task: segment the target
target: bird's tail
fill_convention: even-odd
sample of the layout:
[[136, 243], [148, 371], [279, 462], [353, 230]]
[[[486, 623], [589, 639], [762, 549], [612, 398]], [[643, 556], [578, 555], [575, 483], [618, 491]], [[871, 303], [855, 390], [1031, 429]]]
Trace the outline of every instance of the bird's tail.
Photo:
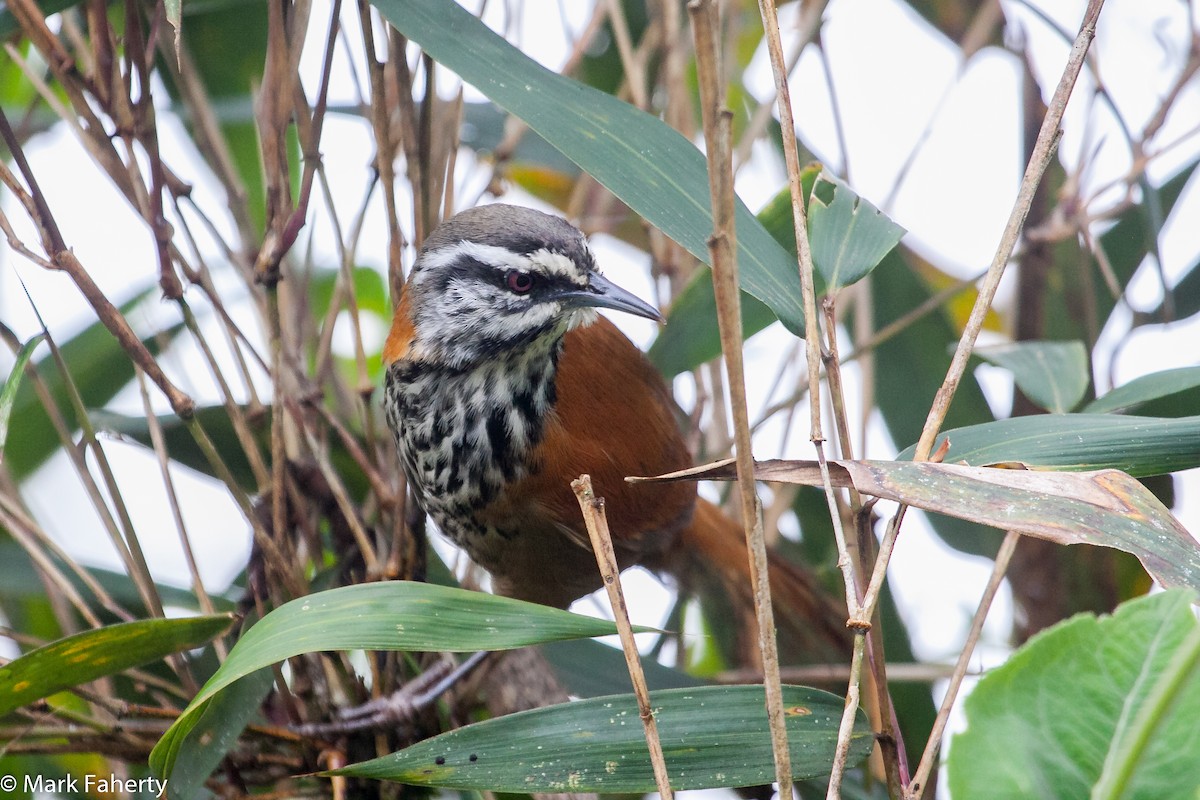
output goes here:
[[[734, 642], [744, 663], [757, 664], [756, 626], [750, 566], [742, 527], [715, 505], [701, 498], [697, 503], [692, 522], [682, 535], [668, 570], [681, 582], [681, 589], [694, 592], [704, 601], [724, 601], [735, 615]], [[785, 662], [805, 661], [810, 662], [836, 658], [849, 653], [851, 638], [846, 627], [846, 610], [823, 589], [815, 575], [777, 553], [769, 552], [768, 573], [776, 626], [780, 634], [780, 650]]]

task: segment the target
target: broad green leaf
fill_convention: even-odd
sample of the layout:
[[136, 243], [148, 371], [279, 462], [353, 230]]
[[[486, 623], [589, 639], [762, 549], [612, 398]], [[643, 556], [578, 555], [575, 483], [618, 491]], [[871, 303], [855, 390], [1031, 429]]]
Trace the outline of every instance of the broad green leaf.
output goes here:
[[898, 244], [906, 231], [868, 201], [854, 193], [845, 182], [819, 174], [815, 180], [808, 204], [810, 242], [815, 266], [825, 278], [828, 292], [834, 292], [861, 279], [877, 266], [886, 254]]
[[[869, 356], [876, 366], [874, 397], [891, 439], [898, 445], [917, 440], [928, 414], [929, 408], [949, 369], [951, 358], [946, 346], [959, 338], [960, 330], [954, 320], [954, 303], [950, 303], [914, 321], [902, 330], [878, 344]], [[877, 331], [898, 321], [931, 299], [941, 287], [934, 287], [921, 275], [925, 260], [902, 245], [884, 257], [880, 266], [867, 278], [871, 283], [871, 328]], [[973, 373], [964, 375], [947, 415], [945, 424], [951, 428], [990, 422], [994, 416]], [[930, 519], [937, 534], [953, 547], [963, 552], [988, 556], [994, 555], [999, 543], [976, 525], [953, 518], [936, 516]], [[857, 323], [850, 319], [845, 328], [859, 348], [865, 343], [857, 336]]]
[[[647, 356], [665, 376], [670, 377], [691, 370], [721, 355], [721, 346], [716, 314], [716, 304], [710, 269], [698, 270], [683, 291], [675, 297], [669, 310], [666, 324], [650, 348]], [[792, 258], [797, 257], [789, 191], [784, 188], [758, 213], [758, 218], [771, 236], [787, 250]], [[748, 339], [775, 321], [775, 316], [768, 307], [743, 291], [741, 295], [743, 332], [743, 340]], [[819, 164], [806, 169], [801, 177], [806, 193], [820, 170]], [[819, 273], [813, 276], [820, 290], [823, 285]]]
[[[698, 271], [682, 292], [675, 298], [669, 311], [667, 323], [651, 347], [648, 356], [664, 375], [670, 377], [690, 370], [720, 355], [721, 348], [716, 316], [716, 303], [709, 269]], [[796, 258], [796, 246], [789, 189], [784, 188], [758, 213], [757, 218], [772, 237], [784, 247], [792, 258]], [[776, 320], [771, 310], [743, 291], [742, 296], [743, 339], [748, 339]], [[821, 164], [810, 164], [802, 172], [801, 179], [804, 196], [809, 197], [821, 171]], [[827, 288], [819, 270], [813, 277], [818, 294], [824, 294]]]
[[[1195, 389], [1200, 389], [1200, 367], [1185, 367], [1166, 370], [1142, 376], [1114, 389], [1086, 405], [1082, 411], [1089, 413], [1102, 413], [1127, 412], [1154, 400], [1159, 400], [1185, 392], [1194, 393]], [[1200, 405], [1192, 405], [1195, 409]]]
[[[195, 415], [213, 442], [233, 475], [242, 487], [250, 491], [257, 489], [249, 462], [237, 437], [226, 409], [219, 405], [196, 409]], [[163, 414], [156, 417], [162, 430], [167, 451], [172, 459], [201, 473], [215, 477], [213, 468], [181, 420], [175, 414]], [[145, 417], [124, 415], [102, 409], [92, 411], [90, 416], [97, 429], [111, 435], [134, 441], [148, 448], [152, 447], [148, 424]], [[266, 409], [259, 418], [251, 420], [251, 431], [261, 446], [264, 459], [268, 456], [266, 439], [269, 434], [270, 412]], [[335, 459], [335, 464], [346, 469], [338, 471], [348, 480], [361, 480], [360, 471]]]
[[[579, 639], [543, 644], [539, 649], [571, 695], [579, 697], [593, 697], [629, 691], [630, 679], [623, 653], [618, 649], [590, 639]], [[686, 673], [665, 666], [650, 658], [643, 657], [641, 661], [648, 687], [652, 689], [684, 688], [701, 685], [702, 681]]]
[[[937, 313], [924, 318], [877, 347], [874, 352], [877, 365], [875, 397], [892, 439], [898, 446], [918, 439], [932, 400], [946, 374], [950, 358], [945, 348], [957, 340], [960, 332], [945, 313]], [[914, 256], [902, 247], [886, 256], [884, 265], [872, 274], [873, 328], [877, 330], [897, 320], [932, 296], [929, 288], [912, 273]], [[1125, 211], [1117, 222], [1099, 238], [1120, 284], [1125, 285], [1145, 256], [1151, 235], [1140, 207]], [[973, 375], [965, 376], [949, 409], [945, 425], [947, 429], [978, 425], [991, 420], [993, 415]], [[992, 556], [998, 543], [993, 537], [983, 536], [977, 526], [955, 519], [937, 516], [930, 518], [937, 535], [959, 551]], [[1168, 214], [1195, 169], [1195, 163], [1182, 170], [1163, 185], [1159, 195]], [[1100, 327], [1111, 313], [1114, 302], [1103, 281], [1097, 280], [1095, 305]], [[1077, 332], [1051, 338], [1080, 338]], [[893, 258], [899, 263], [894, 267], [885, 263]], [[855, 326], [847, 325], [847, 330], [854, 336]]]
[[[708, 261], [707, 241], [713, 230], [705, 159], [693, 144], [663, 122], [614, 97], [543, 68], [451, 0], [376, 0], [375, 4], [392, 25], [467, 82], [522, 120], [639, 214], [702, 261]], [[741, 286], [766, 304], [791, 331], [802, 331], [802, 305], [795, 263], [739, 201], [736, 219]]]
[[[878, 344], [872, 353], [877, 367], [875, 396], [892, 440], [898, 445], [918, 440], [933, 399], [945, 378], [952, 360], [947, 345], [958, 340], [960, 333], [951, 322], [945, 310], [941, 309], [919, 319], [894, 336]], [[907, 261], [911, 254], [902, 247], [892, 251], [869, 277], [871, 284], [873, 327], [878, 330], [895, 322], [930, 299], [935, 294]], [[993, 415], [974, 375], [965, 374], [950, 406], [945, 424], [951, 428], [992, 421]], [[845, 329], [854, 336], [855, 326], [849, 321]]]
[[[757, 218], [771, 235], [795, 260], [798, 255], [790, 188], [785, 185], [758, 211]], [[801, 192], [806, 211], [808, 209], [813, 188], [822, 172], [823, 167], [819, 162], [812, 162], [803, 167], [800, 174]], [[813, 275], [818, 295], [824, 293], [823, 275], [818, 271]], [[793, 266], [798, 271], [798, 262]], [[813, 223], [809, 220], [810, 230]]]
[[[371, 313], [390, 322], [392, 311], [384, 278], [379, 271], [369, 267], [357, 266], [351, 271], [355, 301], [359, 310]], [[311, 306], [317, 319], [323, 320], [329, 308], [335, 286], [341, 275], [341, 270], [321, 268], [314, 270], [307, 288]]]
[[1069, 412], [1082, 400], [1090, 381], [1087, 351], [1082, 342], [1022, 341], [1007, 344], [976, 348], [973, 353], [987, 362], [1011, 371], [1017, 386], [1035, 404], [1053, 413], [1061, 414]]
[[[1117, 549], [1136, 556], [1149, 573], [1166, 586], [1184, 586], [1200, 591], [1200, 545], [1145, 486], [1117, 469], [1075, 473], [979, 467], [951, 463], [841, 460], [828, 462], [830, 479], [835, 488], [852, 488], [861, 493], [1004, 530], [1010, 530], [1066, 545], [1084, 543]], [[823, 474], [815, 461], [770, 460], [755, 462], [755, 479], [823, 487]], [[659, 481], [692, 480], [734, 480], [736, 475], [732, 459], [642, 480]]]
[[1166, 798], [1195, 798], [1200, 780], [1200, 644], [1200, 628], [1191, 605], [1196, 595], [1183, 591], [1172, 591], [1123, 603], [1110, 618], [1081, 614], [1037, 635], [1003, 665], [982, 678], [965, 701], [967, 729], [953, 738], [948, 755], [949, 789], [953, 797], [1024, 798], [1121, 798], [1125, 800], [1162, 800]]
[[261, 669], [247, 676], [213, 698], [190, 730], [178, 752], [169, 782], [171, 800], [187, 800], [194, 797], [208, 797], [200, 792], [205, 782], [224, 757], [235, 748], [237, 739], [247, 724], [258, 715], [263, 700], [273, 686], [274, 676], [271, 669]]
[[[901, 246], [905, 261], [932, 295], [952, 289], [957, 290], [942, 303], [941, 309], [953, 330], [960, 332], [965, 328], [979, 294], [977, 285], [964, 286], [962, 277], [944, 270], [920, 254], [902, 245]], [[983, 330], [1003, 335], [1009, 328], [1004, 316], [993, 307], [985, 314]]]
[[[947, 431], [938, 436], [937, 445], [947, 438], [951, 445], [943, 460], [947, 463], [965, 462], [977, 466], [1015, 462], [1035, 467], [1072, 471], [1119, 469], [1137, 477], [1168, 473], [1200, 466], [1200, 417], [1158, 418], [1103, 414], [1067, 414], [1026, 416]], [[902, 460], [912, 459], [914, 447], [909, 447], [896, 458]]]
[[16, 400], [17, 392], [23, 378], [26, 366], [29, 362], [35, 349], [45, 337], [44, 334], [38, 334], [23, 344], [19, 349], [13, 367], [0, 392], [0, 463], [3, 463], [4, 446], [7, 440], [11, 415]]
[[[86, 406], [92, 408], [101, 407], [134, 378], [134, 367], [128, 356], [102, 322], [95, 322], [68, 341], [59, 343], [59, 348]], [[18, 390], [12, 414], [19, 424], [10, 427], [4, 462], [18, 480], [28, 476], [61, 446], [57, 435], [30, 380], [24, 380]], [[75, 423], [67, 398], [66, 385], [52, 358], [46, 357], [37, 361], [36, 369], [56, 403], [66, 416], [69, 424]], [[142, 340], [152, 354], [156, 354], [184, 328], [177, 324]], [[120, 307], [127, 316], [137, 304], [150, 295], [153, 289], [143, 289]]]
[[[716, 304], [710, 269], [701, 269], [695, 274], [681, 293], [675, 297], [669, 310], [666, 324], [650, 348], [647, 356], [665, 376], [670, 377], [691, 370], [721, 355], [721, 346], [716, 314]], [[756, 215], [770, 235], [786, 249], [792, 258], [797, 257], [789, 191], [785, 187]], [[748, 339], [775, 321], [775, 316], [768, 307], [743, 291], [741, 295], [743, 340]], [[802, 174], [802, 186], [806, 197], [821, 168], [817, 163], [806, 167]], [[814, 279], [820, 291], [823, 287], [821, 276], [816, 272]]]
[[[608, 94], [619, 93], [627, 76], [616, 41], [611, 20], [606, 13], [600, 33], [585, 50], [576, 71], [579, 80], [588, 85]], [[617, 4], [625, 20], [633, 46], [637, 47], [649, 23], [649, 9], [643, 0], [620, 0]]]
[[[411, 785], [521, 793], [552, 792], [648, 793], [656, 789], [636, 700], [629, 694], [589, 699], [495, 718], [442, 734], [392, 754], [327, 773], [397, 781]], [[762, 686], [712, 686], [654, 692], [650, 695], [672, 787], [679, 790], [769, 784], [775, 776]], [[810, 777], [829, 773], [844, 701], [838, 696], [805, 687], [784, 686], [784, 702], [794, 777]], [[859, 712], [851, 742], [851, 764], [868, 756], [875, 740], [863, 712]]]
[[184, 741], [215, 696], [235, 682], [263, 668], [303, 653], [321, 651], [377, 650], [465, 652], [479, 650], [502, 650], [560, 640], [615, 634], [615, 624], [556, 609], [484, 593], [422, 583], [393, 581], [343, 587], [299, 598], [274, 609], [245, 632], [218, 669], [154, 748], [150, 762], [158, 775], [169, 778]]
[[[670, 309], [667, 322], [648, 352], [648, 357], [664, 376], [672, 377], [720, 356], [721, 350], [711, 269], [698, 269], [686, 287], [674, 300]], [[747, 339], [775, 321], [775, 316], [768, 307], [746, 292], [741, 292], [743, 339]]]
[[17, 708], [60, 691], [160, 659], [165, 656], [209, 642], [230, 626], [234, 618], [231, 614], [172, 619], [155, 619], [117, 624], [73, 635], [36, 649], [0, 667], [0, 718]]

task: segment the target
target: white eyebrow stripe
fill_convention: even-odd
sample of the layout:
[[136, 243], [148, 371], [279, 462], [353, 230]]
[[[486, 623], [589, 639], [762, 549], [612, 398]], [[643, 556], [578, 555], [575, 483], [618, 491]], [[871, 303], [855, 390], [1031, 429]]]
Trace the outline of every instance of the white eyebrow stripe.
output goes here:
[[541, 265], [549, 273], [566, 278], [576, 283], [580, 283], [582, 278], [580, 266], [568, 257], [560, 253], [553, 252], [544, 248], [530, 254], [528, 259]]
[[503, 247], [464, 240], [425, 254], [422, 258], [423, 268], [433, 270], [443, 267], [465, 256], [487, 265], [500, 269], [515, 269], [528, 272], [536, 267], [547, 273], [565, 278], [578, 285], [587, 282], [580, 266], [567, 256], [544, 248], [523, 256]]
[[464, 255], [484, 264], [499, 268], [528, 270], [530, 266], [529, 258], [503, 247], [463, 240], [452, 245], [425, 254], [422, 258], [424, 268], [436, 269], [448, 265]]

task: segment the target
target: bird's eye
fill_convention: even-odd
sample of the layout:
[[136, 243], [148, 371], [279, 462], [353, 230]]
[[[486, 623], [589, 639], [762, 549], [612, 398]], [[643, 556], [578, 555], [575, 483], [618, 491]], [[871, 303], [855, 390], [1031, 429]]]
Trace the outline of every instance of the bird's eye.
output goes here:
[[534, 279], [532, 275], [528, 273], [515, 270], [509, 270], [504, 277], [505, 285], [508, 290], [514, 293], [521, 295], [529, 293], [532, 289], [534, 285]]

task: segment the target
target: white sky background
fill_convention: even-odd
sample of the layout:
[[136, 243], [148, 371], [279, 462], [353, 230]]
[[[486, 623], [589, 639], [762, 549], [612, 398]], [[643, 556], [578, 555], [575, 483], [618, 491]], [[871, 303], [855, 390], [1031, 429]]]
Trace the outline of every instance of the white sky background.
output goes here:
[[[905, 160], [918, 148], [907, 178], [885, 211], [909, 230], [909, 241], [942, 269], [963, 277], [980, 272], [989, 263], [1016, 192], [1022, 166], [1018, 136], [1020, 68], [1016, 55], [997, 49], [985, 50], [963, 66], [957, 49], [894, 0], [832, 0], [823, 31], [850, 156], [840, 153], [822, 66], [810, 47], [792, 81], [793, 102], [802, 113], [800, 128], [806, 144], [835, 171], [847, 170], [856, 191], [884, 206]], [[31, 142], [26, 152], [70, 244], [109, 296], [118, 301], [146, 283], [156, 270], [150, 236], [62, 125]], [[1189, 37], [1185, 4], [1174, 0], [1108, 0], [1093, 51], [1100, 58], [1106, 87], [1132, 130], [1139, 131], [1176, 75]], [[991, 563], [950, 552], [926, 528], [909, 522], [893, 560], [891, 583], [904, 607], [921, 657], [944, 660], [956, 653]], [[181, 467], [174, 471], [204, 578], [218, 591], [238, 574], [250, 549], [248, 527], [222, 487]], [[1101, 390], [1145, 373], [1200, 362], [1200, 320], [1141, 329], [1127, 338], [1129, 314], [1117, 312], [1103, 335], [1096, 378]], [[185, 586], [188, 579], [154, 461], [140, 448], [113, 442], [105, 447], [125, 492], [156, 577]], [[87, 563], [120, 567], [65, 457], [59, 454], [25, 487], [28, 502], [49, 532]], [[25, 339], [38, 330], [16, 277], [22, 277], [53, 333], [63, 342], [95, 318], [66, 278], [28, 264], [5, 250], [0, 275], [0, 316]], [[1106, 108], [1091, 98], [1092, 79], [1085, 73], [1068, 113], [1060, 155], [1069, 166], [1079, 162], [1081, 153], [1096, 154], [1085, 178], [1090, 194], [1129, 169], [1129, 153]], [[356, 209], [374, 150], [365, 121], [329, 116], [321, 148], [335, 196]], [[528, 54], [556, 69], [568, 54], [558, 10], [566, 6], [576, 33], [591, 5], [527, 0], [529, 26], [517, 34]], [[1157, 142], [1183, 142], [1151, 165], [1150, 176], [1159, 183], [1200, 152], [1200, 89], [1195, 82], [1183, 93]], [[1028, 40], [1048, 98], [1070, 46], [1030, 11], [1007, 1], [1008, 35]], [[1174, 281], [1200, 254], [1199, 199], [1192, 183], [1160, 237], [1166, 275]], [[221, 209], [221, 191], [197, 166], [181, 127], [161, 114], [164, 156], [184, 174], [197, 176], [197, 202]], [[644, 255], [602, 236], [594, 244], [607, 273], [642, 296], [653, 296]], [[785, 182], [780, 160], [762, 150], [739, 177], [738, 190], [751, 209], [756, 209]], [[203, 404], [219, 397], [202, 364], [175, 347], [165, 361], [168, 373]], [[748, 373], [773, 376], [793, 340], [777, 326], [748, 343]], [[807, 425], [797, 423], [783, 444], [781, 423], [762, 430], [758, 455], [808, 458]], [[359, 251], [359, 262], [383, 266], [387, 238], [379, 202], [366, 220]], [[1179, 517], [1191, 531], [1200, 531], [1200, 479], [1194, 470], [1178, 480]], [[988, 629], [981, 664], [1003, 657], [1010, 602], [1003, 596]], [[979, 371], [995, 411], [1008, 413], [1012, 381], [999, 369]], [[649, 624], [660, 624], [664, 594], [649, 577], [628, 575], [646, 598], [640, 615]], [[1146, 264], [1128, 294], [1136, 308], [1151, 308], [1162, 293]], [[336, 249], [325, 217], [315, 213], [308, 228], [317, 254], [336, 264]], [[1085, 3], [1054, 0], [1048, 13], [1073, 36]], [[897, 450], [876, 419], [866, 444], [866, 456], [887, 459]], [[762, 52], [748, 75], [749, 88], [760, 98], [768, 97], [773, 83]], [[330, 102], [356, 99], [341, 50]], [[645, 321], [615, 318], [641, 345], [652, 340], [653, 326]], [[127, 389], [113, 405], [125, 414], [143, 413], [137, 389]], [[319, 45], [306, 49], [304, 67], [312, 88], [319, 70]], [[751, 416], [768, 403], [765, 385], [753, 384]], [[473, 183], [470, 159], [459, 158], [463, 184]], [[504, 3], [492, 2], [489, 23], [500, 25]], [[24, 217], [6, 194], [5, 209], [16, 223]], [[856, 405], [857, 372], [850, 369], [849, 401]], [[27, 225], [18, 229], [27, 242], [37, 241]], [[795, 3], [784, 10], [785, 34]], [[1010, 303], [1012, 280], [999, 302]]]

